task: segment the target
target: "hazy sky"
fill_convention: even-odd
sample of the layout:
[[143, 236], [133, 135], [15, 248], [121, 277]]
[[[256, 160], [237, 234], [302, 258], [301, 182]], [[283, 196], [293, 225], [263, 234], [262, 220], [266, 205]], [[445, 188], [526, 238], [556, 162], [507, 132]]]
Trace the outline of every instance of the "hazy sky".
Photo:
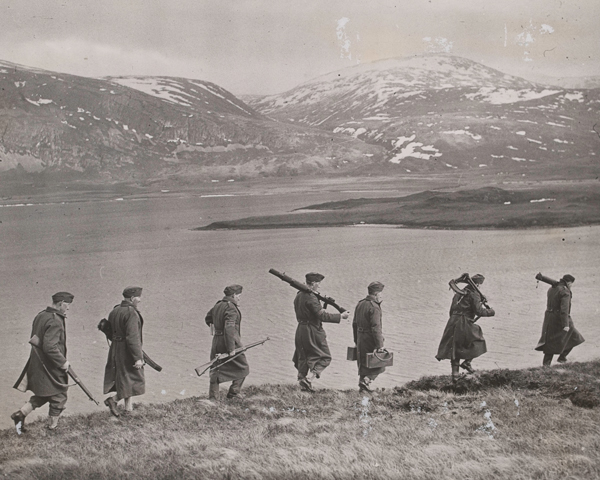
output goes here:
[[560, 76], [600, 75], [600, 0], [201, 0], [0, 0], [0, 59], [45, 69], [87, 76], [126, 75], [163, 75], [195, 78], [214, 82], [236, 94], [261, 94], [280, 93], [319, 75], [359, 63], [437, 51], [466, 57], [502, 71], [535, 80], [541, 75]]

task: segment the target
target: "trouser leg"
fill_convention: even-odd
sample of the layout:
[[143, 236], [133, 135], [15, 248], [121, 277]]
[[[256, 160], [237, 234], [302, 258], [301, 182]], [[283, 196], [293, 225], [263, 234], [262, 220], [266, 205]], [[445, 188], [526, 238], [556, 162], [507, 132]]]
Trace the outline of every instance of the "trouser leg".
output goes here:
[[218, 399], [219, 393], [219, 383], [217, 379], [211, 379], [209, 385], [209, 399]]
[[60, 416], [65, 407], [67, 400], [67, 392], [62, 392], [49, 397], [49, 416], [56, 417]]
[[227, 395], [227, 398], [232, 398], [240, 395], [241, 389], [246, 377], [242, 377], [244, 378], [233, 380], [232, 382]]
[[553, 358], [553, 354], [544, 354], [543, 361], [543, 366], [550, 366]]
[[451, 359], [451, 369], [452, 377], [453, 381], [457, 379], [459, 375], [459, 370], [460, 360], [461, 359], [457, 358], [455, 359]]

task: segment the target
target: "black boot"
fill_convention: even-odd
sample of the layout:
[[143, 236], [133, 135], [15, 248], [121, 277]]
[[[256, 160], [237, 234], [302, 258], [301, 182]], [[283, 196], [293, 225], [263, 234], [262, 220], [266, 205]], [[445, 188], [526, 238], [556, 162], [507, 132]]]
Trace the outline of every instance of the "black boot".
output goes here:
[[543, 361], [543, 366], [550, 366], [553, 356], [553, 354], [544, 354]]
[[474, 374], [475, 372], [475, 371], [472, 367], [470, 358], [466, 360], [464, 360], [460, 365], [460, 367], [464, 369], [470, 374]]

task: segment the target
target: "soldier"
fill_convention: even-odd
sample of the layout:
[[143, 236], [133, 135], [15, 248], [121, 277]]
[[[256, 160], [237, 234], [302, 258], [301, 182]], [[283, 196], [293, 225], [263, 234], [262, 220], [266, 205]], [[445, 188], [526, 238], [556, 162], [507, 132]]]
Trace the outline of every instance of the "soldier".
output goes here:
[[[322, 324], [326, 322], [333, 323], [339, 323], [342, 318], [346, 319], [350, 316], [347, 311], [342, 314], [336, 313], [328, 313], [324, 310], [317, 297], [312, 293], [299, 291], [294, 300], [294, 306], [298, 324], [295, 336], [295, 352], [293, 358], [294, 365], [298, 372], [298, 379], [300, 387], [304, 391], [314, 392], [312, 385], [314, 378], [320, 378], [323, 371], [330, 364], [332, 359]], [[305, 275], [306, 284], [313, 292], [317, 292], [324, 275], [312, 272]]]
[[359, 302], [355, 310], [353, 321], [353, 329], [354, 341], [357, 347], [357, 357], [359, 376], [359, 391], [370, 393], [374, 391], [370, 388], [371, 382], [375, 380], [377, 376], [385, 371], [385, 367], [372, 368], [368, 368], [366, 364], [367, 354], [376, 351], [382, 351], [384, 346], [384, 339], [382, 331], [382, 316], [381, 305], [384, 285], [380, 282], [376, 281], [368, 284], [368, 296]]
[[142, 335], [143, 319], [137, 307], [141, 301], [142, 288], [133, 286], [123, 289], [123, 299], [120, 305], [116, 305], [110, 313], [108, 318], [113, 334], [112, 340], [105, 369], [104, 382], [104, 394], [116, 391], [116, 395], [107, 398], [104, 402], [114, 416], [119, 417], [117, 405], [120, 399], [124, 399], [125, 410], [129, 412], [133, 410], [131, 397], [145, 394], [144, 358], [142, 349], [143, 341]]
[[[205, 318], [206, 324], [213, 327], [214, 333], [210, 356], [211, 361], [218, 356], [222, 358], [236, 356], [235, 349], [244, 347], [241, 340], [241, 323], [242, 317], [239, 305], [243, 287], [235, 284], [224, 288], [224, 298], [216, 303], [214, 307], [208, 312]], [[232, 381], [227, 394], [227, 399], [242, 398], [240, 391], [245, 379], [249, 373], [249, 366], [245, 354], [241, 353], [223, 366], [210, 371], [209, 390], [209, 400], [217, 400], [219, 395], [219, 384]]]
[[22, 408], [11, 415], [18, 433], [26, 431], [24, 424], [26, 416], [35, 409], [49, 402], [49, 420], [48, 427], [51, 431], [57, 428], [59, 417], [64, 409], [67, 401], [68, 379], [67, 373], [70, 365], [67, 359], [66, 336], [65, 321], [67, 312], [74, 298], [73, 294], [66, 292], [58, 292], [52, 296], [52, 306], [48, 307], [37, 315], [33, 321], [31, 338], [36, 336], [39, 342], [39, 346], [32, 346], [29, 359], [15, 388], [26, 390], [31, 390], [34, 394]]
[[551, 286], [547, 293], [547, 307], [544, 318], [541, 337], [535, 350], [544, 352], [543, 363], [544, 366], [550, 366], [554, 354], [560, 354], [556, 362], [563, 363], [567, 361], [567, 356], [574, 347], [584, 342], [585, 340], [575, 327], [570, 315], [572, 294], [571, 287], [576, 279], [571, 275], [566, 273], [556, 285]]
[[[440, 361], [444, 359], [451, 359], [452, 378], [455, 383], [458, 378], [459, 367], [464, 369], [469, 373], [475, 372], [471, 364], [471, 360], [483, 354], [487, 351], [485, 340], [481, 329], [475, 322], [480, 317], [490, 317], [495, 315], [494, 310], [483, 305], [481, 294], [475, 286], [482, 284], [485, 279], [483, 275], [477, 274], [470, 278], [474, 285], [467, 283], [464, 294], [456, 293], [453, 298], [450, 310], [450, 316], [443, 334], [436, 357]], [[459, 362], [464, 359], [463, 363]]]

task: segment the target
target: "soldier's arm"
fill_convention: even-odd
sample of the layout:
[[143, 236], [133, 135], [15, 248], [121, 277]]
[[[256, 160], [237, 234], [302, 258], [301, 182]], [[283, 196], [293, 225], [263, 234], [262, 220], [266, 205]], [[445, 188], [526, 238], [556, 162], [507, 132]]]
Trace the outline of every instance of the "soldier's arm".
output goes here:
[[43, 336], [42, 345], [42, 349], [47, 358], [57, 367], [60, 368], [64, 366], [67, 360], [61, 352], [59, 347], [60, 343], [60, 339], [63, 335], [64, 329], [59, 319], [53, 318], [47, 324]]
[[126, 321], [125, 330], [126, 342], [134, 360], [135, 361], [143, 361], [143, 355], [141, 337], [141, 322], [139, 316], [134, 313], [130, 313], [129, 317]]
[[224, 335], [228, 353], [232, 353], [236, 348], [236, 345], [241, 346], [241, 339], [237, 329], [237, 322], [239, 314], [237, 310], [233, 305], [229, 305], [226, 309], [224, 313]]
[[320, 318], [321, 322], [326, 323], [340, 323], [341, 319], [341, 314], [337, 313], [328, 313], [322, 306], [318, 299], [313, 295], [309, 295], [307, 299], [307, 303], [306, 305], [309, 311], [314, 315]]
[[357, 342], [357, 338], [358, 328], [356, 318], [357, 318], [356, 313], [356, 309], [354, 315], [352, 324], [353, 332], [354, 343], [356, 344]]
[[369, 320], [372, 336], [375, 343], [375, 349], [383, 348], [384, 344], [384, 339], [382, 331], [381, 312], [378, 308], [371, 306]]
[[213, 310], [211, 307], [211, 310], [209, 310], [205, 317], [205, 323], [209, 326], [213, 324]]
[[484, 307], [479, 293], [475, 291], [470, 293], [473, 308], [473, 312], [474, 312], [476, 316], [485, 317], [494, 316], [495, 314], [494, 309], [488, 309]]
[[560, 319], [563, 328], [570, 326], [569, 325], [570, 297], [569, 292], [562, 290], [560, 293]]

